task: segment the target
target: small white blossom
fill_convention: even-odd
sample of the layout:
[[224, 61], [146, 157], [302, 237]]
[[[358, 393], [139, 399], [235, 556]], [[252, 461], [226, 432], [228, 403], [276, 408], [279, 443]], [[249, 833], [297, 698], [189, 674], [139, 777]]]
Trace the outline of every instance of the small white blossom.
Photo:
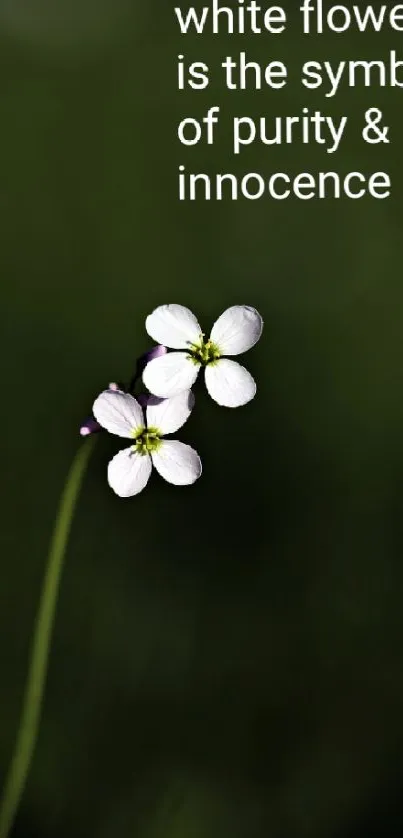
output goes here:
[[155, 341], [172, 349], [179, 350], [151, 360], [147, 365], [143, 374], [143, 381], [149, 391], [159, 397], [168, 398], [192, 387], [202, 366], [205, 366], [205, 380], [207, 389], [212, 398], [220, 405], [228, 407], [237, 407], [245, 404], [253, 398], [256, 392], [256, 384], [249, 372], [238, 363], [223, 356], [236, 356], [250, 349], [260, 338], [263, 327], [263, 320], [254, 308], [247, 306], [233, 306], [224, 311], [215, 323], [209, 339], [205, 340], [200, 326], [194, 314], [186, 307], [174, 303], [157, 307], [146, 319], [146, 330]]
[[93, 413], [97, 422], [110, 433], [133, 440], [133, 444], [128, 448], [122, 449], [108, 464], [108, 483], [119, 497], [129, 497], [137, 494], [147, 485], [153, 466], [165, 480], [175, 485], [186, 485], [194, 483], [201, 473], [202, 469], [199, 456], [190, 446], [175, 440], [164, 440], [164, 436], [175, 432], [187, 421], [194, 404], [194, 395], [188, 390], [172, 398], [164, 400], [154, 397], [147, 397], [145, 412], [133, 395], [119, 391], [106, 390], [98, 396], [93, 405]]

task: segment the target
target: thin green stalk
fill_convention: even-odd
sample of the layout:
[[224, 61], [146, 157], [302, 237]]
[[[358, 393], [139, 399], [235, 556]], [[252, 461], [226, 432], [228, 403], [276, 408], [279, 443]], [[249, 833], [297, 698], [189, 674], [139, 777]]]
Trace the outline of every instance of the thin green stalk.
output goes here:
[[49, 656], [55, 612], [64, 556], [75, 508], [83, 478], [93, 445], [95, 439], [89, 439], [80, 447], [68, 474], [61, 498], [49, 551], [44, 579], [34, 632], [30, 661], [24, 695], [21, 716], [13, 754], [0, 805], [0, 838], [7, 838], [12, 828], [25, 785], [36, 743], [39, 727]]

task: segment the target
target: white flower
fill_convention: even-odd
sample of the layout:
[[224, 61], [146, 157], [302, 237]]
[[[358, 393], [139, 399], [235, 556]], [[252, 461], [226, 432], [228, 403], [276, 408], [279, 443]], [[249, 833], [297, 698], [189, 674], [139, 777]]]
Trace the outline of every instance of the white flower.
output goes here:
[[93, 414], [98, 423], [112, 434], [133, 440], [133, 444], [128, 448], [122, 449], [108, 464], [108, 483], [119, 497], [128, 497], [138, 494], [146, 485], [152, 472], [152, 464], [166, 481], [176, 485], [186, 485], [194, 483], [201, 473], [202, 468], [199, 456], [190, 446], [175, 440], [164, 440], [163, 436], [177, 431], [188, 419], [194, 404], [194, 396], [188, 389], [172, 399], [163, 400], [153, 397], [148, 397], [145, 412], [135, 398], [127, 393], [107, 390], [100, 394], [93, 404]]
[[251, 348], [260, 338], [263, 327], [263, 320], [254, 308], [247, 306], [233, 306], [224, 311], [215, 323], [209, 339], [205, 340], [200, 326], [196, 318], [188, 308], [174, 303], [157, 307], [146, 319], [146, 330], [155, 341], [175, 350], [179, 350], [151, 360], [147, 365], [143, 374], [144, 383], [151, 393], [163, 398], [172, 397], [184, 390], [190, 389], [195, 382], [201, 366], [205, 366], [205, 380], [207, 389], [212, 398], [220, 405], [228, 407], [236, 407], [246, 404], [254, 397], [256, 390], [255, 381], [247, 370], [236, 362], [223, 357], [241, 354]]

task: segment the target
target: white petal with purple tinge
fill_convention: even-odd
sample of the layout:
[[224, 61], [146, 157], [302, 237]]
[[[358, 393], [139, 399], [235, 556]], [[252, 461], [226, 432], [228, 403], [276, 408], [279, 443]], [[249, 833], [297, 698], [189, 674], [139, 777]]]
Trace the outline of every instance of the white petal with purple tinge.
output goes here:
[[135, 495], [142, 491], [148, 482], [152, 468], [151, 458], [147, 455], [142, 455], [136, 452], [131, 447], [122, 450], [108, 463], [108, 482], [110, 486], [119, 497], [130, 497]]
[[210, 395], [219, 405], [233, 408], [241, 406], [247, 403], [255, 396], [256, 390], [256, 385], [254, 379], [246, 369], [237, 362], [224, 358], [215, 363], [207, 366], [205, 372], [205, 380], [207, 389]]
[[147, 426], [156, 428], [160, 431], [162, 435], [170, 434], [176, 431], [185, 424], [194, 406], [195, 399], [193, 394], [190, 390], [186, 390], [174, 397], [167, 399], [160, 399], [154, 396], [149, 396], [146, 413], [147, 419]]
[[190, 310], [184, 306], [176, 304], [166, 304], [158, 307], [146, 318], [146, 329], [148, 334], [158, 343], [173, 349], [184, 349], [189, 348], [189, 344], [197, 342], [201, 334], [201, 328], [196, 318]]
[[263, 321], [259, 313], [254, 308], [247, 306], [233, 306], [224, 311], [223, 313], [214, 324], [210, 338], [218, 347], [222, 355], [238, 355], [250, 349], [259, 339], [262, 333], [263, 325]]
[[121, 437], [128, 438], [132, 437], [132, 432], [144, 426], [144, 418], [142, 409], [132, 395], [118, 391], [107, 390], [100, 394], [93, 404], [93, 414], [98, 423], [110, 433], [114, 434]]
[[202, 470], [201, 462], [197, 453], [194, 449], [187, 445], [178, 441], [164, 440], [158, 450], [151, 455], [154, 466], [161, 476], [168, 482], [175, 485], [188, 485], [193, 483], [200, 477]]
[[169, 398], [177, 395], [185, 390], [190, 390], [197, 377], [200, 366], [199, 364], [195, 364], [187, 354], [182, 352], [173, 352], [155, 359], [148, 363], [143, 374], [143, 382], [153, 395], [163, 398]]

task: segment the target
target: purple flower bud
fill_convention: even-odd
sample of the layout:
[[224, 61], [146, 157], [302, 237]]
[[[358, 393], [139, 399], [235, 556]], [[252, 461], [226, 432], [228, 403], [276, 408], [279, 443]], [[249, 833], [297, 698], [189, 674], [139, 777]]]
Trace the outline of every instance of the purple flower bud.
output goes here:
[[160, 345], [155, 345], [152, 349], [148, 351], [138, 358], [136, 365], [136, 369], [133, 377], [130, 383], [128, 392], [133, 392], [135, 385], [137, 381], [141, 376], [146, 366], [149, 362], [155, 358], [165, 355], [168, 351], [167, 347]]
[[102, 429], [101, 425], [92, 417], [88, 417], [80, 426], [80, 436], [84, 437], [88, 436], [94, 433], [100, 432]]
[[135, 398], [142, 408], [147, 408], [150, 404], [154, 405], [159, 405], [165, 400], [154, 396], [154, 395], [150, 394], [142, 393], [136, 395]]
[[118, 392], [122, 393], [126, 392], [126, 386], [121, 383], [114, 382], [110, 382], [108, 385], [107, 389], [110, 391], [114, 392]]
[[145, 367], [149, 362], [158, 357], [165, 355], [169, 351], [166, 347], [162, 345], [156, 345], [150, 350], [145, 353], [139, 358], [137, 362], [137, 366], [138, 374], [143, 371]]
[[137, 401], [140, 405], [142, 407], [145, 409], [147, 407], [149, 399], [149, 395], [141, 393], [141, 394], [136, 395], [135, 397]]
[[168, 351], [167, 347], [161, 345], [157, 345], [144, 354], [142, 357], [145, 361], [147, 363], [155, 358], [159, 357], [167, 353]]

